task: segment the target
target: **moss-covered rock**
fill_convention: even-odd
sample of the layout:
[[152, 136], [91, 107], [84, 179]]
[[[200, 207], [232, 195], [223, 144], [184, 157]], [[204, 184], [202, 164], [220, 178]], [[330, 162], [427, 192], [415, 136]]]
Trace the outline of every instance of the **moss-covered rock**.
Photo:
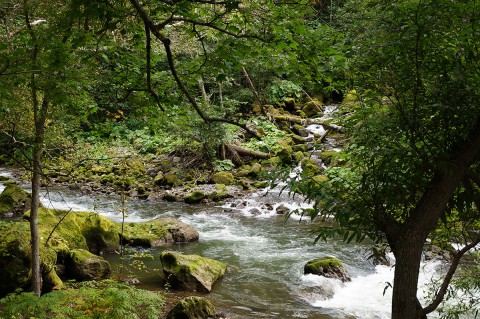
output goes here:
[[[119, 246], [118, 225], [110, 219], [93, 212], [79, 212], [57, 211], [44, 208], [39, 209], [39, 230], [41, 237], [45, 240], [49, 237], [48, 246], [59, 253], [68, 253], [69, 250], [76, 249], [84, 249], [98, 254], [102, 252], [111, 252], [116, 250]], [[24, 216], [29, 218], [29, 212]], [[55, 229], [51, 235], [49, 234]], [[61, 223], [58, 222], [62, 219]]]
[[211, 291], [213, 284], [224, 275], [227, 265], [215, 260], [195, 255], [186, 255], [171, 251], [163, 251], [160, 256], [164, 274], [169, 280], [172, 286], [194, 291], [198, 290], [207, 292]]
[[282, 162], [286, 164], [290, 164], [292, 161], [293, 148], [292, 150], [293, 141], [289, 138], [277, 138], [276, 140], [277, 144], [280, 148], [280, 149], [276, 154], [276, 156], [278, 156]]
[[323, 276], [329, 278], [338, 279], [344, 282], [351, 280], [346, 271], [341, 261], [333, 257], [328, 256], [316, 259], [315, 259], [308, 262], [304, 267], [304, 274], [313, 274]]
[[20, 216], [31, 208], [31, 195], [21, 188], [15, 184], [8, 184], [4, 190], [0, 195], [0, 216]]
[[212, 200], [217, 202], [227, 198], [232, 197], [227, 188], [226, 185], [222, 184], [216, 184], [215, 187], [215, 191], [207, 195]]
[[219, 172], [215, 174], [211, 177], [211, 181], [214, 183], [218, 184], [231, 185], [234, 183], [234, 178], [233, 174], [229, 172], [223, 171], [224, 172]]
[[[0, 221], [0, 297], [2, 297], [18, 288], [24, 288], [30, 285], [31, 277], [31, 252], [29, 223], [24, 221], [18, 222], [12, 222]], [[43, 289], [46, 293], [52, 289], [60, 288], [62, 283], [56, 274], [54, 268], [56, 261], [56, 252], [41, 245], [40, 248], [41, 264], [43, 281]]]
[[184, 196], [184, 202], [188, 204], [194, 204], [199, 203], [206, 197], [205, 193], [199, 190], [194, 190], [196, 191], [191, 192]]
[[65, 257], [64, 262], [66, 267], [66, 271], [67, 277], [80, 281], [91, 280], [99, 280], [108, 278], [110, 276], [111, 272], [110, 264], [105, 260], [101, 257], [93, 254], [86, 250], [82, 249], [76, 249], [70, 251]]
[[305, 115], [305, 116], [311, 118], [309, 117], [320, 116], [323, 111], [323, 104], [320, 100], [316, 99], [312, 99], [314, 100], [308, 102], [303, 106], [302, 111]]
[[323, 170], [319, 163], [318, 163], [313, 159], [309, 157], [301, 159], [301, 166], [303, 173], [310, 177], [320, 174]]
[[9, 180], [9, 177], [4, 175], [0, 175], [0, 182], [3, 182]]
[[167, 319], [201, 319], [216, 318], [216, 311], [214, 307], [209, 300], [203, 297], [195, 296], [187, 297], [178, 302], [167, 315]]
[[335, 151], [322, 151], [319, 156], [324, 164], [327, 165], [334, 164], [336, 161], [339, 155], [339, 153]]
[[170, 243], [183, 243], [197, 241], [199, 238], [199, 233], [190, 226], [174, 218], [157, 218], [149, 221], [138, 223], [128, 223], [124, 225], [123, 239], [123, 243], [132, 246], [136, 246], [151, 247], [164, 245]]

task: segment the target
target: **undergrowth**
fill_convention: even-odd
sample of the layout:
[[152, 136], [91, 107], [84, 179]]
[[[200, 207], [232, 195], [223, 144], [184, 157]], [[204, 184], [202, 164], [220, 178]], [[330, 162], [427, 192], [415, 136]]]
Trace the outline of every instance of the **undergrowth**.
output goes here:
[[98, 282], [85, 282], [72, 285], [68, 289], [56, 291], [38, 297], [31, 293], [12, 294], [0, 300], [1, 319], [32, 319], [55, 318], [102, 319], [142, 319], [159, 318], [164, 304], [163, 295], [139, 289], [110, 280]]

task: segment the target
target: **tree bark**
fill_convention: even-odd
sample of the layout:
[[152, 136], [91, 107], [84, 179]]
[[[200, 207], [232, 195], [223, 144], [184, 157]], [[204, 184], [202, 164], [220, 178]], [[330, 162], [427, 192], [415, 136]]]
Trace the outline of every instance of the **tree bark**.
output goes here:
[[393, 251], [396, 259], [394, 278], [392, 301], [392, 319], [420, 319], [417, 317], [418, 311], [418, 307], [417, 290], [423, 244], [423, 240], [418, 238], [413, 234], [407, 232], [397, 240]]

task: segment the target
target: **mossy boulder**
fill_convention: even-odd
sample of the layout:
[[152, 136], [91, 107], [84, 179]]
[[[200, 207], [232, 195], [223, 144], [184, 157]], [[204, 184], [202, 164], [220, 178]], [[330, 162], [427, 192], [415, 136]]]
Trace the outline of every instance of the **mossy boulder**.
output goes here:
[[323, 104], [320, 100], [316, 99], [313, 99], [305, 104], [302, 109], [302, 111], [305, 115], [307, 118], [318, 116], [323, 112]]
[[[18, 288], [25, 288], [30, 285], [31, 277], [31, 252], [29, 223], [24, 221], [18, 222], [14, 222], [0, 221], [0, 298], [12, 292]], [[47, 292], [53, 289], [57, 289], [61, 287], [62, 283], [55, 272], [55, 266], [57, 255], [52, 249], [45, 248], [43, 244], [40, 247], [41, 264], [43, 281], [43, 290]]]
[[8, 217], [15, 216], [20, 216], [30, 209], [31, 205], [31, 195], [21, 188], [15, 184], [8, 184], [0, 195], [0, 216], [4, 216]]
[[344, 282], [351, 280], [346, 271], [341, 261], [333, 257], [327, 256], [321, 258], [315, 259], [308, 262], [304, 267], [304, 274], [313, 274], [329, 278], [338, 279]]
[[164, 245], [170, 243], [183, 243], [197, 241], [199, 238], [199, 233], [190, 226], [175, 218], [160, 217], [149, 221], [138, 223], [128, 223], [124, 225], [123, 243], [132, 246], [152, 247]]
[[208, 197], [212, 200], [217, 202], [227, 198], [231, 197], [233, 196], [229, 193], [227, 188], [226, 185], [222, 184], [216, 184], [215, 187], [215, 191], [211, 192], [213, 193], [208, 194]]
[[232, 185], [234, 182], [234, 178], [233, 174], [229, 172], [223, 171], [224, 172], [219, 172], [215, 174], [211, 177], [211, 181], [216, 184]]
[[79, 281], [92, 280], [99, 280], [108, 278], [110, 276], [111, 272], [110, 264], [105, 260], [101, 257], [93, 254], [86, 250], [82, 249], [76, 249], [70, 251], [65, 257], [64, 261], [66, 269], [66, 274], [68, 278], [74, 279]]
[[[4, 175], [0, 175], [0, 182], [3, 182], [9, 180], [9, 177]], [[1, 165], [1, 161], [0, 163]]]
[[[119, 229], [117, 224], [109, 219], [96, 213], [90, 212], [78, 212], [58, 211], [42, 208], [39, 211], [39, 230], [41, 237], [45, 240], [49, 237], [48, 246], [59, 253], [66, 253], [73, 249], [84, 249], [99, 254], [103, 252], [112, 252], [119, 248]], [[24, 217], [29, 218], [29, 212], [27, 212]], [[50, 233], [55, 227], [54, 231], [49, 238]], [[61, 223], [58, 222], [62, 219]]]
[[206, 197], [205, 193], [199, 190], [195, 190], [195, 191], [189, 193], [184, 196], [184, 202], [188, 204], [195, 204], [199, 203]]
[[322, 151], [319, 155], [322, 161], [325, 165], [330, 165], [335, 163], [339, 155], [339, 153], [335, 151], [331, 150], [333, 151]]
[[209, 300], [203, 297], [195, 296], [190, 296], [192, 297], [187, 297], [178, 302], [167, 315], [167, 319], [201, 319], [216, 318], [216, 311], [214, 307]]
[[172, 251], [163, 251], [160, 256], [164, 274], [169, 280], [172, 286], [188, 290], [210, 292], [214, 283], [224, 275], [227, 265], [215, 260], [195, 255], [186, 255]]
[[276, 152], [276, 156], [278, 156], [282, 162], [282, 163], [289, 164], [292, 162], [293, 148], [292, 150], [293, 141], [289, 138], [277, 138], [276, 141], [279, 148], [279, 151]]
[[319, 163], [318, 163], [313, 159], [309, 157], [302, 159], [300, 164], [303, 172], [305, 174], [309, 177], [312, 177], [321, 173], [323, 170]]

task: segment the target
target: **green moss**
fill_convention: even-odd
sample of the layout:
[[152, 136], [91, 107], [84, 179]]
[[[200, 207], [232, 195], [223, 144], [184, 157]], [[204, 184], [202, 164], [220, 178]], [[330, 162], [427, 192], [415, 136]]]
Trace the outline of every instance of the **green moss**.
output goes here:
[[167, 277], [172, 276], [173, 285], [178, 285], [188, 289], [203, 290], [210, 291], [214, 282], [224, 275], [227, 265], [215, 260], [195, 255], [186, 255], [172, 251], [163, 251], [160, 256], [164, 273]]
[[310, 261], [305, 265], [304, 270], [305, 273], [319, 273], [321, 269], [328, 269], [333, 267], [344, 268], [342, 263], [336, 258], [328, 256], [320, 258]]
[[165, 239], [168, 233], [168, 230], [171, 223], [167, 222], [162, 218], [158, 218], [153, 220], [139, 223], [129, 223], [124, 225], [123, 239], [123, 243], [133, 246], [137, 246], [150, 247], [155, 246], [155, 242], [162, 239]]
[[317, 163], [312, 158], [306, 157], [301, 160], [301, 167], [303, 171], [303, 173], [310, 177], [317, 175], [323, 171], [323, 169], [317, 165]]
[[206, 298], [197, 296], [191, 296], [183, 299], [174, 306], [167, 316], [167, 319], [184, 319], [207, 318], [216, 318], [216, 311], [213, 305]]
[[199, 190], [196, 190], [186, 195], [184, 198], [185, 203], [189, 204], [193, 204], [200, 203], [202, 199], [203, 199], [206, 197], [205, 193]]
[[323, 112], [323, 104], [320, 100], [316, 99], [313, 99], [305, 104], [302, 109], [302, 110], [306, 117], [312, 117], [317, 116]]
[[70, 277], [77, 280], [98, 280], [108, 278], [111, 273], [111, 271], [109, 263], [99, 256], [93, 254], [86, 250], [80, 249], [76, 249], [70, 251], [65, 259], [65, 264]]
[[0, 182], [3, 182], [9, 180], [9, 177], [8, 176], [0, 175]]
[[219, 172], [213, 175], [211, 179], [213, 183], [220, 184], [228, 185], [232, 185], [234, 182], [234, 177], [232, 173], [223, 171], [225, 172]]
[[[12, 222], [0, 221], [0, 269], [3, 269], [0, 273], [0, 297], [13, 291], [18, 288], [22, 288], [29, 285], [31, 276], [31, 258], [30, 235], [29, 223], [24, 221], [18, 222]], [[40, 248], [41, 263], [43, 282], [43, 291], [49, 291], [52, 289], [61, 287], [62, 284], [55, 272], [55, 267], [57, 255], [54, 251], [41, 245]]]
[[31, 203], [31, 195], [21, 188], [15, 184], [9, 184], [0, 195], [0, 215], [12, 214], [15, 215], [20, 215], [30, 209]]

